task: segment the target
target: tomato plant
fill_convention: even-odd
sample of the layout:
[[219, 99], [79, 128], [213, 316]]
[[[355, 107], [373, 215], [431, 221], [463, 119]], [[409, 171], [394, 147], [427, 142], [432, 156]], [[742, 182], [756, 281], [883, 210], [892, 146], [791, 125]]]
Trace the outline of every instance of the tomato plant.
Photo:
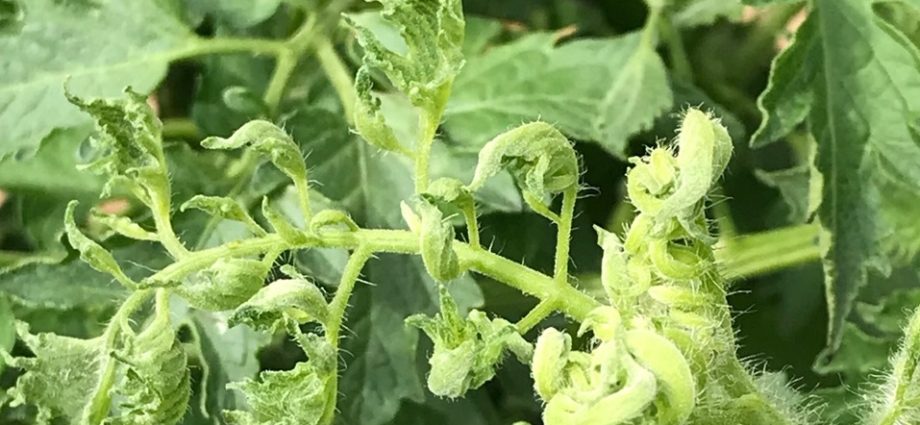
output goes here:
[[914, 0], [662, 0], [628, 1], [342, 0], [0, 0], [0, 394], [0, 422], [11, 424], [416, 424], [852, 424], [920, 424], [920, 273], [920, 3]]

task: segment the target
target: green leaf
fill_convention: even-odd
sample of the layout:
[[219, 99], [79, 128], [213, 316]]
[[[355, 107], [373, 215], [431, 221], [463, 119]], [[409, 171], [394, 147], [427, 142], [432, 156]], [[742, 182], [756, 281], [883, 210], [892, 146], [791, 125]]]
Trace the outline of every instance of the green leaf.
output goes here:
[[869, 2], [858, 0], [816, 0], [813, 11], [796, 35], [794, 43], [775, 60], [771, 73], [770, 84], [758, 101], [765, 117], [752, 141], [753, 147], [762, 146], [787, 134], [802, 121], [806, 121], [818, 144], [815, 165], [819, 173], [811, 175], [822, 187], [822, 201], [816, 212], [827, 236], [822, 246], [830, 317], [828, 344], [832, 350], [839, 346], [844, 322], [861, 287], [865, 285], [869, 267], [886, 272], [889, 262], [879, 242], [890, 225], [880, 213], [879, 198], [890, 197], [877, 186], [890, 180], [920, 194], [920, 138], [915, 127], [920, 105], [920, 55], [904, 36], [876, 17]]
[[788, 220], [792, 223], [802, 223], [806, 221], [808, 217], [808, 213], [811, 209], [809, 205], [809, 185], [810, 176], [809, 167], [806, 165], [787, 169], [774, 171], [755, 170], [755, 176], [767, 185], [777, 189], [781, 194], [789, 209]]
[[[405, 256], [381, 254], [366, 265], [361, 277], [375, 285], [358, 285], [351, 299], [346, 327], [349, 331], [341, 349], [354, 354], [354, 358], [347, 356], [339, 388], [344, 396], [339, 399], [338, 416], [343, 422], [377, 425], [386, 423], [395, 416], [403, 400], [421, 402], [424, 398], [422, 383], [416, 365], [417, 334], [404, 326], [403, 320], [411, 314], [435, 310], [437, 306], [437, 292], [420, 259]], [[319, 190], [335, 204], [345, 209], [361, 227], [396, 228], [404, 226], [400, 213], [399, 202], [413, 197], [412, 164], [404, 158], [393, 155], [382, 157], [377, 150], [351, 135], [343, 119], [337, 114], [317, 108], [302, 108], [285, 125], [306, 152], [311, 152], [311, 177], [324, 183]], [[450, 283], [452, 290], [463, 308], [480, 303], [482, 294], [470, 277], [462, 277]], [[470, 174], [472, 169], [467, 161], [443, 167], [457, 174]], [[441, 161], [450, 158], [434, 145], [433, 155], [442, 155]]]
[[[189, 425], [210, 424], [217, 425], [222, 424], [222, 411], [227, 410], [241, 409], [246, 406], [243, 397], [225, 387], [228, 383], [254, 378], [261, 368], [255, 354], [272, 340], [270, 336], [253, 330], [247, 327], [236, 327], [229, 330], [226, 317], [218, 313], [209, 313], [186, 309], [178, 309], [174, 307], [173, 311], [177, 317], [176, 321], [182, 323], [193, 330], [194, 345], [201, 360], [202, 374], [185, 423]], [[174, 300], [173, 305], [179, 304]]]
[[82, 96], [96, 97], [117, 96], [126, 85], [145, 93], [154, 88], [164, 76], [169, 61], [184, 56], [197, 39], [173, 12], [166, 2], [121, 2], [117, 1], [85, 2], [46, 0], [16, 1], [23, 18], [14, 29], [6, 31], [0, 39], [0, 51], [9, 52], [0, 56], [0, 68], [4, 69], [4, 77], [0, 85], [0, 104], [6, 105], [0, 113], [0, 128], [6, 129], [0, 139], [0, 158], [22, 151], [34, 152], [45, 138], [56, 128], [77, 127], [90, 121], [65, 99], [63, 88], [66, 79], [69, 91]]
[[284, 279], [275, 281], [261, 289], [247, 301], [238, 307], [230, 318], [229, 325], [246, 324], [260, 330], [276, 330], [284, 328], [289, 322], [300, 324], [312, 321], [325, 323], [328, 314], [326, 301], [322, 291], [306, 279]]
[[363, 60], [366, 66], [383, 71], [391, 82], [417, 107], [428, 110], [432, 115], [439, 116], [447, 97], [450, 92], [450, 86], [463, 63], [462, 48], [464, 33], [464, 20], [460, 0], [442, 0], [435, 3], [410, 0], [384, 0], [381, 16], [401, 34], [406, 47], [405, 51], [394, 51], [378, 39], [372, 31], [353, 20], [346, 19], [356, 29], [358, 41], [365, 51]]
[[213, 217], [237, 221], [245, 224], [252, 233], [258, 236], [262, 236], [266, 235], [266, 231], [260, 227], [239, 202], [231, 198], [214, 196], [196, 195], [179, 206], [181, 211], [185, 211], [189, 209], [197, 209], [205, 212]]
[[269, 267], [257, 260], [238, 258], [221, 258], [209, 267], [190, 275], [176, 291], [194, 307], [207, 310], [218, 311], [235, 309], [255, 295], [260, 290], [269, 271]]
[[116, 425], [174, 425], [182, 419], [187, 411], [190, 394], [190, 376], [186, 353], [172, 326], [168, 306], [160, 297], [167, 298], [159, 293], [153, 320], [139, 333], [129, 332], [123, 336], [124, 348], [115, 354], [116, 358], [125, 364], [124, 380], [114, 386], [114, 398], [119, 401], [119, 412], [106, 422]]
[[370, 71], [363, 66], [358, 72], [355, 79], [355, 90], [357, 94], [357, 100], [354, 119], [356, 129], [363, 139], [380, 149], [401, 153], [411, 157], [412, 152], [401, 143], [392, 129], [387, 123], [381, 109], [381, 100], [372, 92], [373, 84]]
[[102, 191], [104, 195], [111, 194], [116, 186], [124, 186], [139, 200], [161, 214], [169, 213], [162, 211], [168, 203], [170, 192], [170, 187], [166, 169], [166, 161], [162, 146], [162, 124], [143, 96], [127, 88], [122, 97], [84, 99], [67, 92], [67, 100], [94, 118], [97, 130], [90, 140], [96, 157], [83, 167], [98, 174], [105, 175], [109, 179]]
[[552, 126], [544, 122], [532, 122], [503, 133], [487, 143], [479, 153], [479, 159], [469, 190], [475, 192], [485, 184], [487, 180], [504, 170], [510, 171], [524, 195], [525, 202], [537, 212], [548, 217], [554, 216], [545, 201], [547, 197], [577, 187], [579, 175], [579, 164], [573, 147], [566, 137]]
[[[31, 264], [7, 273], [0, 274], [0, 291], [11, 299], [14, 304], [30, 307], [63, 310], [83, 308], [94, 310], [115, 306], [127, 293], [126, 289], [117, 283], [108, 275], [99, 272], [77, 258], [58, 264]], [[138, 281], [151, 270], [165, 267], [168, 263], [160, 248], [151, 244], [140, 243], [111, 251], [117, 261], [125, 266], [123, 270], [130, 277]]]
[[598, 142], [611, 153], [624, 158], [629, 136], [651, 127], [653, 120], [672, 106], [672, 97], [663, 63], [654, 50], [655, 46], [636, 33], [605, 39], [580, 39], [557, 46], [557, 35], [539, 33], [525, 36], [511, 43], [490, 49], [480, 56], [471, 57], [455, 82], [453, 93], [445, 113], [446, 127], [452, 138], [475, 150], [496, 135], [521, 122], [539, 119], [552, 123], [573, 138]]
[[323, 339], [310, 333], [298, 342], [308, 357], [308, 361], [297, 363], [292, 370], [282, 371], [262, 371], [258, 380], [247, 380], [240, 383], [231, 384], [231, 388], [239, 390], [244, 394], [250, 407], [250, 411], [229, 411], [224, 413], [231, 424], [244, 425], [313, 425], [318, 424], [324, 413], [330, 395], [327, 389], [327, 383], [335, 374], [336, 357], [333, 348]]
[[307, 170], [300, 149], [286, 132], [271, 122], [260, 120], [255, 120], [249, 122], [238, 129], [229, 138], [209, 137], [201, 142], [202, 146], [208, 149], [238, 149], [248, 145], [254, 151], [271, 160], [273, 164], [295, 182], [307, 182]]
[[63, 420], [67, 424], [78, 424], [101, 378], [101, 367], [108, 354], [104, 352], [105, 343], [100, 338], [86, 340], [66, 337], [48, 333], [33, 335], [29, 333], [28, 325], [17, 322], [17, 332], [19, 337], [28, 347], [35, 356], [30, 358], [12, 357], [4, 352], [0, 352], [10, 366], [24, 369], [24, 373], [18, 378], [16, 386], [10, 390], [13, 405], [29, 403], [38, 409], [37, 419], [39, 423], [48, 423], [55, 418]]
[[113, 305], [126, 294], [125, 288], [112, 280], [109, 276], [101, 274], [82, 261], [75, 260], [59, 264], [30, 264], [0, 276], [0, 292], [12, 298], [14, 302], [29, 306], [62, 309]]
[[69, 200], [75, 197], [88, 198], [97, 196], [102, 187], [102, 182], [99, 177], [77, 169], [78, 163], [78, 149], [91, 133], [91, 126], [85, 125], [80, 127], [65, 129], [55, 129], [50, 133], [32, 157], [26, 159], [8, 158], [0, 161], [0, 188], [12, 193], [32, 193], [53, 194], [59, 197], [65, 197]]
[[469, 390], [478, 388], [495, 376], [495, 369], [503, 360], [506, 351], [513, 352], [521, 362], [528, 362], [533, 354], [533, 348], [518, 332], [515, 326], [501, 318], [489, 319], [482, 311], [472, 310], [466, 319], [462, 318], [455, 302], [445, 286], [441, 285], [439, 289], [440, 295], [440, 313], [433, 317], [422, 315], [414, 315], [406, 319], [407, 324], [418, 328], [425, 332], [434, 343], [434, 351], [429, 360], [431, 368], [428, 378], [428, 387], [431, 392], [441, 397], [456, 398], [462, 396]]
[[94, 241], [85, 236], [79, 229], [74, 221], [74, 210], [78, 202], [73, 201], [68, 204], [65, 214], [65, 229], [70, 243], [80, 254], [81, 259], [93, 268], [101, 272], [109, 274], [115, 278], [118, 282], [129, 288], [137, 286], [122, 270], [118, 263], [110, 252]]

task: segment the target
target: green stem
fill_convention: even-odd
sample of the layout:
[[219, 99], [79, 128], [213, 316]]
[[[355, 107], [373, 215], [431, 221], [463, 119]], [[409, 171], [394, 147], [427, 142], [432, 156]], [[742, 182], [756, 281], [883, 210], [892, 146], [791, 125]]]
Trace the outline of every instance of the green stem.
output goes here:
[[[363, 268], [372, 255], [372, 251], [363, 246], [359, 246], [352, 254], [346, 264], [334, 297], [329, 306], [329, 319], [326, 325], [326, 340], [336, 350], [338, 349], [340, 332], [349, 300]], [[331, 424], [334, 418], [337, 395], [337, 373], [330, 380], [326, 388], [327, 402], [320, 424]]]
[[171, 219], [171, 209], [168, 197], [155, 196], [153, 200], [152, 212], [159, 241], [174, 259], [178, 259], [189, 254], [189, 252], [177, 236], [172, 226]]
[[420, 128], [418, 141], [415, 148], [415, 166], [414, 170], [415, 178], [415, 193], [422, 193], [426, 191], [429, 183], [429, 164], [431, 148], [436, 130], [437, 124], [431, 125], [432, 120], [429, 113], [423, 110], [419, 115], [419, 124]]
[[558, 302], [554, 299], [546, 299], [542, 300], [520, 320], [516, 323], [516, 327], [519, 333], [523, 335], [525, 334], [544, 319], [555, 311], [556, 311]]
[[276, 65], [263, 98], [264, 102], [272, 113], [276, 111], [281, 101], [286, 86], [299, 60], [299, 56], [308, 48], [311, 42], [320, 29], [317, 18], [318, 14], [314, 14], [307, 18], [303, 25], [284, 43], [284, 49], [278, 52]]
[[431, 146], [433, 142], [451, 91], [452, 85], [452, 81], [448, 81], [438, 88], [437, 94], [430, 104], [423, 107], [418, 107], [419, 113], [418, 121], [419, 129], [418, 140], [415, 147], [415, 182], [416, 194], [426, 192], [429, 182], [429, 165]]
[[659, 27], [661, 35], [667, 47], [672, 73], [676, 78], [685, 82], [693, 82], [693, 76], [692, 66], [687, 53], [679, 30], [673, 24], [669, 16], [661, 20]]
[[470, 246], [474, 249], [481, 249], [480, 238], [480, 234], [478, 222], [476, 215], [475, 206], [470, 206], [464, 209], [463, 214], [464, 214], [467, 227], [467, 232]]
[[[95, 389], [90, 402], [83, 412], [84, 422], [90, 425], [100, 425], [108, 415], [111, 403], [111, 396], [110, 389], [114, 384], [117, 377], [116, 371], [118, 360], [108, 355], [100, 380]], [[127, 321], [133, 313], [138, 310], [154, 293], [153, 289], [135, 291], [124, 301], [110, 321], [102, 337], [105, 343], [104, 352], [107, 354], [116, 349], [117, 340], [123, 322]]]
[[188, 118], [163, 118], [162, 135], [164, 139], [198, 140], [201, 136], [201, 132], [193, 120]]
[[367, 261], [371, 258], [373, 251], [364, 246], [359, 246], [352, 254], [346, 264], [334, 297], [329, 306], [329, 320], [327, 324], [326, 335], [327, 341], [334, 347], [338, 347], [338, 343], [340, 331], [349, 299], [358, 280], [360, 273]]
[[284, 41], [268, 39], [248, 38], [232, 38], [219, 37], [215, 38], [202, 38], [193, 43], [188, 47], [173, 54], [171, 60], [178, 60], [201, 56], [216, 54], [237, 53], [248, 53], [275, 56], [280, 56], [286, 49]]
[[662, 19], [661, 20], [662, 11], [660, 8], [654, 7], [649, 10], [648, 16], [642, 30], [640, 41], [640, 45], [647, 50], [654, 50], [657, 43], [656, 37], [658, 34]]
[[574, 215], [575, 204], [577, 200], [577, 185], [565, 190], [563, 194], [562, 205], [557, 226], [557, 235], [554, 268], [554, 278], [556, 282], [563, 285], [567, 285], [568, 279], [568, 269], [570, 246], [570, 240]]
[[717, 262], [723, 275], [730, 279], [750, 277], [761, 275], [777, 270], [814, 261], [820, 258], [820, 251], [818, 243], [819, 233], [819, 226], [815, 224], [805, 224], [736, 237], [722, 241], [715, 251]]
[[319, 38], [316, 43], [316, 56], [325, 74], [331, 83], [339, 98], [344, 110], [345, 117], [349, 125], [353, 125], [355, 105], [357, 101], [352, 74], [334, 48], [328, 38]]
[[[256, 255], [279, 249], [332, 248], [357, 249], [360, 245], [375, 253], [380, 252], [418, 255], [420, 249], [416, 234], [403, 230], [364, 229], [353, 232], [346, 232], [309, 236], [302, 243], [290, 244], [276, 234], [237, 241], [226, 245], [194, 252], [145, 279], [152, 282], [177, 281], [188, 275], [211, 265], [220, 258]], [[561, 299], [558, 310], [577, 320], [583, 320], [591, 310], [600, 305], [596, 300], [570, 285], [560, 285], [552, 278], [521, 264], [480, 248], [474, 248], [460, 241], [454, 241], [454, 249], [463, 264], [468, 264], [473, 271], [492, 278], [539, 299]]]

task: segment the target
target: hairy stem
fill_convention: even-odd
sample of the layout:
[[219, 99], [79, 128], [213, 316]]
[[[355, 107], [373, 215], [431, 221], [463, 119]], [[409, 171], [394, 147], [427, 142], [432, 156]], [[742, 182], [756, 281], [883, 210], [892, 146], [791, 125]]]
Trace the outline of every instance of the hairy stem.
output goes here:
[[692, 82], [693, 78], [692, 66], [685, 48], [680, 32], [674, 25], [669, 16], [666, 16], [660, 23], [659, 27], [660, 33], [667, 47], [668, 55], [673, 75], [678, 79], [685, 82]]
[[[258, 255], [275, 249], [334, 248], [355, 249], [362, 246], [374, 253], [380, 252], [419, 255], [419, 247], [417, 235], [404, 230], [363, 229], [355, 232], [346, 232], [310, 236], [302, 244], [289, 244], [276, 234], [242, 240], [217, 247], [194, 252], [147, 278], [148, 281], [177, 281], [188, 275], [211, 265], [220, 258]], [[577, 320], [583, 320], [591, 310], [600, 305], [596, 300], [570, 285], [558, 285], [554, 279], [528, 267], [480, 248], [474, 248], [460, 241], [454, 241], [454, 248], [461, 262], [469, 265], [473, 271], [492, 278], [540, 299], [560, 299], [558, 310]]]
[[519, 332], [523, 335], [525, 334], [544, 319], [556, 311], [558, 302], [554, 299], [546, 299], [542, 300], [520, 320], [515, 325]]
[[[91, 425], [99, 425], [108, 415], [112, 400], [110, 391], [115, 382], [116, 376], [116, 369], [118, 361], [113, 356], [108, 356], [99, 382], [90, 401], [83, 414], [85, 422]], [[121, 305], [107, 326], [103, 336], [105, 345], [104, 350], [107, 355], [116, 348], [117, 340], [122, 323], [128, 320], [132, 314], [136, 311], [156, 292], [151, 289], [134, 291]]]
[[570, 246], [570, 242], [575, 204], [577, 200], [577, 185], [567, 190], [563, 193], [562, 205], [557, 226], [557, 235], [554, 268], [554, 279], [560, 284], [567, 285], [568, 277], [568, 269]]
[[[326, 324], [326, 339], [334, 349], [338, 350], [340, 332], [349, 300], [363, 268], [372, 255], [372, 251], [363, 246], [359, 246], [351, 255], [344, 269], [334, 297], [329, 306], [329, 320]], [[334, 374], [325, 388], [328, 402], [319, 424], [331, 424], [334, 418], [336, 402], [338, 374]]]
[[761, 275], [784, 268], [802, 264], [820, 259], [820, 250], [818, 244], [818, 237], [819, 227], [814, 224], [804, 224], [722, 240], [715, 250], [717, 262], [723, 275], [730, 279], [734, 279]]
[[277, 109], [281, 101], [286, 86], [299, 60], [299, 56], [307, 49], [319, 28], [317, 14], [314, 14], [309, 16], [304, 23], [284, 44], [284, 48], [277, 56], [277, 60], [276, 65], [263, 98], [264, 103], [268, 106], [269, 110], [274, 113]]
[[351, 73], [336, 51], [328, 38], [319, 38], [316, 42], [316, 56], [319, 61], [320, 65], [333, 87], [339, 98], [344, 110], [345, 117], [349, 125], [353, 125], [354, 117], [354, 109], [356, 102], [356, 95], [354, 89], [354, 84]]
[[162, 129], [162, 135], [164, 139], [174, 139], [193, 140], [197, 141], [202, 135], [200, 130], [193, 120], [188, 118], [166, 118], [162, 120], [163, 124]]
[[160, 197], [153, 199], [152, 212], [159, 241], [172, 257], [176, 259], [186, 256], [189, 252], [179, 239], [174, 230], [170, 219], [171, 211], [171, 207], [168, 198]]

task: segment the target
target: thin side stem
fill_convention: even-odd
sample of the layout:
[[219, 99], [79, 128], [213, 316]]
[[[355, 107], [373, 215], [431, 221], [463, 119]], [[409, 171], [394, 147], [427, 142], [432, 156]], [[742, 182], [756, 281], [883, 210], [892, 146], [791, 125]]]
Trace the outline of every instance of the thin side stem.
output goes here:
[[202, 38], [195, 42], [190, 44], [187, 48], [178, 51], [172, 56], [171, 60], [178, 60], [201, 56], [216, 54], [237, 53], [248, 53], [260, 55], [279, 56], [286, 50], [285, 42], [281, 40], [250, 38], [239, 38], [218, 37], [214, 38]]
[[762, 275], [773, 271], [806, 263], [820, 259], [819, 236], [819, 227], [815, 224], [804, 224], [736, 237], [722, 241], [715, 251], [717, 262], [723, 275], [732, 279]]
[[197, 140], [201, 137], [201, 133], [198, 127], [192, 119], [186, 118], [167, 118], [163, 120], [162, 133], [163, 139], [172, 139]]
[[352, 74], [339, 55], [328, 38], [323, 37], [316, 40], [316, 56], [319, 61], [320, 65], [336, 92], [343, 107], [346, 120], [350, 125], [354, 125], [354, 109], [357, 101]]
[[302, 26], [284, 43], [284, 48], [277, 56], [277, 62], [263, 98], [264, 103], [268, 106], [269, 110], [274, 113], [280, 104], [286, 86], [299, 60], [299, 56], [309, 47], [316, 35], [321, 29], [317, 18], [318, 14], [309, 15]]
[[179, 239], [174, 230], [170, 219], [171, 213], [169, 200], [158, 197], [153, 200], [152, 212], [159, 241], [174, 259], [179, 259], [189, 254], [188, 250]]
[[525, 334], [547, 317], [556, 311], [558, 302], [554, 299], [546, 299], [542, 300], [520, 320], [515, 325], [519, 333], [523, 335]]
[[570, 245], [570, 240], [574, 215], [575, 204], [577, 200], [577, 185], [564, 191], [563, 196], [562, 205], [557, 226], [557, 234], [554, 269], [554, 280], [560, 284], [566, 285], [568, 280], [568, 269]]
[[661, 35], [667, 47], [671, 67], [673, 75], [678, 79], [685, 82], [693, 82], [693, 76], [692, 66], [687, 53], [679, 30], [673, 24], [669, 15], [660, 21], [659, 27]]
[[416, 193], [422, 193], [426, 191], [429, 183], [429, 164], [431, 148], [436, 130], [437, 126], [437, 121], [427, 112], [422, 110], [419, 115], [419, 138], [415, 147], [415, 169], [414, 167]]
[[474, 249], [481, 249], [479, 225], [475, 210], [473, 207], [465, 209], [464, 213], [469, 241], [469, 245]]
[[366, 263], [371, 258], [373, 251], [364, 246], [359, 246], [352, 254], [346, 264], [334, 297], [329, 306], [329, 320], [327, 324], [326, 335], [327, 341], [335, 347], [338, 347], [338, 341], [341, 327], [347, 307], [348, 302], [358, 279], [361, 271]]
[[[99, 425], [108, 415], [112, 399], [110, 391], [115, 382], [117, 361], [114, 357], [108, 356], [101, 377], [89, 404], [84, 411], [83, 416], [85, 422], [91, 425]], [[104, 352], [108, 353], [116, 348], [117, 340], [122, 323], [129, 319], [132, 314], [136, 311], [154, 294], [155, 290], [147, 289], [133, 292], [121, 305], [110, 321], [102, 337], [105, 343]]]
[[[333, 300], [329, 303], [329, 319], [326, 325], [326, 340], [334, 349], [338, 351], [340, 332], [349, 300], [352, 294], [364, 266], [374, 253], [363, 246], [359, 246], [352, 254], [346, 264]], [[320, 424], [331, 424], [334, 418], [337, 396], [337, 379], [339, 375], [335, 374], [326, 387], [327, 403]]]

